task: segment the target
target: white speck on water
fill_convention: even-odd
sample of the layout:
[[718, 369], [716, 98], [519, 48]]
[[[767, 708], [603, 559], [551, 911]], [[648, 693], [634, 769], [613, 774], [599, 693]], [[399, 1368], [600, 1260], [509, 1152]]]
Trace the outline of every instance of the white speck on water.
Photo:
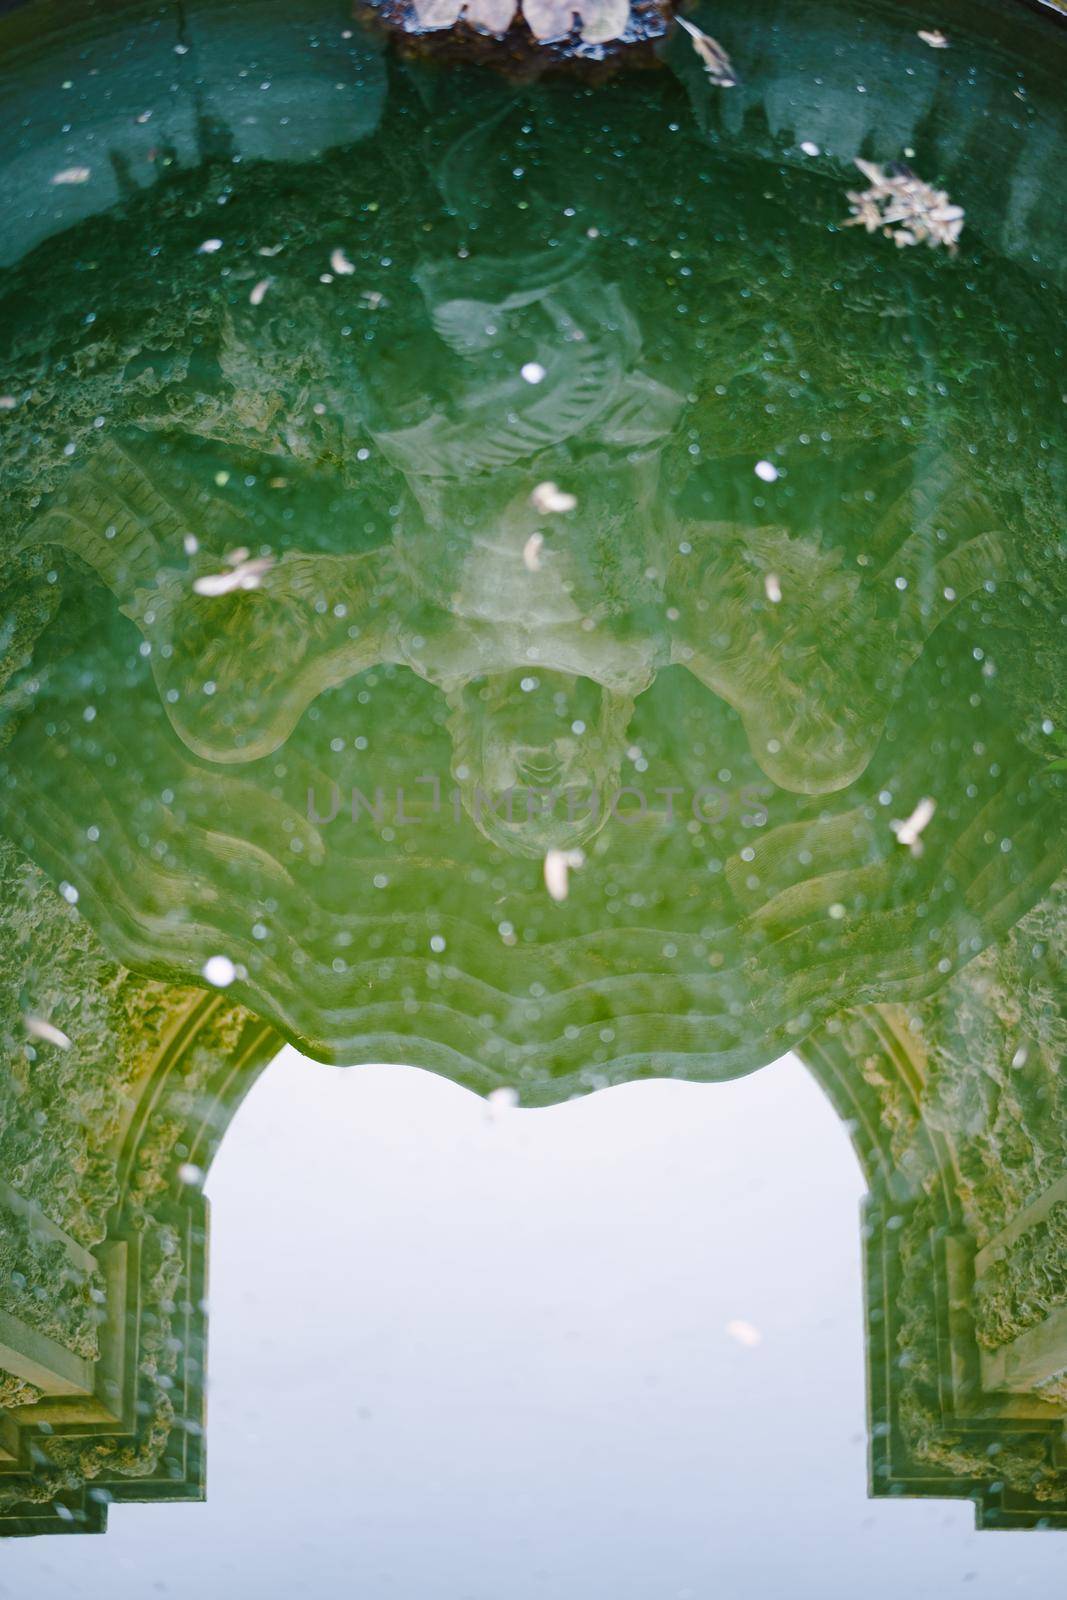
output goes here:
[[64, 881], [60, 885], [60, 891], [62, 896], [69, 904], [74, 905], [78, 903], [79, 899], [79, 893], [77, 889], [69, 883]]
[[944, 49], [949, 47], [949, 38], [939, 29], [919, 30], [917, 36], [930, 47], [936, 49]]
[[210, 238], [203, 241], [198, 247], [197, 253], [206, 254], [211, 254], [215, 253], [222, 248], [223, 244], [222, 240], [218, 238]]
[[891, 820], [890, 826], [900, 844], [909, 848], [914, 856], [920, 855], [922, 851], [921, 835], [932, 819], [936, 810], [936, 801], [929, 797], [923, 797], [919, 802], [909, 817], [903, 821]]
[[1015, 1052], [1011, 1061], [1011, 1067], [1016, 1070], [1020, 1069], [1026, 1064], [1029, 1052], [1025, 1044], [1020, 1046]]
[[184, 44], [180, 43], [173, 46], [174, 53], [182, 56], [189, 52], [189, 47]]
[[216, 597], [240, 590], [246, 591], [259, 588], [264, 576], [274, 566], [274, 559], [269, 556], [250, 558], [248, 550], [243, 548], [232, 552], [226, 557], [230, 570], [219, 573], [205, 575], [195, 579], [192, 586], [195, 593], [207, 597]]
[[330, 265], [333, 273], [340, 276], [352, 275], [356, 270], [354, 265], [347, 257], [343, 249], [335, 247], [330, 256]]
[[558, 514], [573, 510], [577, 505], [577, 498], [571, 493], [561, 490], [555, 482], [546, 481], [537, 485], [531, 495], [531, 504], [540, 514]]
[[780, 581], [775, 573], [766, 573], [764, 581], [765, 593], [768, 601], [774, 604], [780, 603], [782, 596]]
[[810, 157], [817, 157], [820, 153], [820, 147], [815, 143], [811, 141], [802, 141], [799, 147], [802, 152]]
[[540, 384], [546, 376], [546, 370], [539, 362], [527, 362], [520, 368], [520, 374], [524, 381], [532, 385]]
[[265, 297], [271, 285], [272, 280], [269, 278], [265, 278], [258, 281], [250, 292], [249, 300], [251, 305], [255, 307], [260, 305]]
[[538, 531], [534, 531], [527, 540], [523, 548], [523, 563], [527, 570], [531, 572], [539, 571], [541, 567], [540, 554], [544, 542], [543, 535]]
[[224, 955], [215, 955], [208, 958], [202, 968], [202, 975], [209, 984], [220, 989], [229, 987], [234, 981], [237, 975], [235, 966], [231, 959]]
[[52, 1045], [62, 1050], [68, 1050], [71, 1046], [71, 1040], [64, 1032], [49, 1021], [33, 1013], [28, 1013], [23, 1015], [23, 1023], [27, 1033], [33, 1038]]
[[444, 952], [446, 948], [446, 941], [443, 936], [436, 934], [430, 938], [430, 947], [433, 952], [439, 954]]
[[52, 185], [79, 185], [88, 181], [91, 176], [91, 168], [83, 166], [72, 166], [55, 173], [51, 179]]
[[779, 470], [769, 460], [760, 460], [755, 465], [754, 472], [761, 481], [769, 483], [775, 482], [779, 476]]
[[549, 894], [554, 901], [561, 902], [568, 898], [569, 890], [569, 871], [583, 866], [585, 858], [581, 850], [569, 850], [549, 849], [544, 860], [544, 881]]
[[199, 549], [199, 540], [194, 534], [186, 534], [183, 539], [183, 546], [185, 554], [190, 556], [196, 554]]
[[205, 1176], [204, 1170], [193, 1162], [182, 1163], [178, 1170], [179, 1181], [188, 1186], [199, 1187], [203, 1183]]
[[17, 407], [17, 402], [14, 395], [0, 395], [0, 411], [8, 411], [13, 410]]
[[730, 1337], [747, 1348], [754, 1348], [762, 1342], [762, 1332], [751, 1323], [743, 1319], [732, 1319], [726, 1323], [725, 1330]]

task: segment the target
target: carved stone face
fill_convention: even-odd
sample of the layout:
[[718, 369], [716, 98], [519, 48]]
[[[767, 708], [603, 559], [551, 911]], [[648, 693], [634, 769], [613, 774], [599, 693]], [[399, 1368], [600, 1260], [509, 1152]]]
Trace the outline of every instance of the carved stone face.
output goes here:
[[590, 680], [557, 672], [531, 669], [476, 679], [450, 697], [453, 768], [468, 814], [486, 837], [510, 851], [542, 858], [548, 849], [576, 847], [600, 831], [607, 819], [610, 796], [617, 785], [633, 701]]

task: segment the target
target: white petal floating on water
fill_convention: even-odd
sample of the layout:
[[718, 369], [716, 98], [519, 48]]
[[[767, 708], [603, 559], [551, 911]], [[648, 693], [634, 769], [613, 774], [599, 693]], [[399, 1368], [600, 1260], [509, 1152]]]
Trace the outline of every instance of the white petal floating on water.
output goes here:
[[207, 597], [215, 597], [236, 591], [240, 586], [238, 577], [236, 572], [231, 570], [223, 573], [205, 575], [195, 579], [192, 586], [196, 594]]
[[931, 48], [938, 49], [944, 49], [949, 47], [949, 41], [946, 35], [939, 29], [933, 30], [918, 30], [918, 37]]
[[923, 797], [919, 802], [909, 817], [903, 821], [891, 821], [890, 826], [900, 844], [909, 847], [913, 855], [919, 855], [922, 850], [921, 835], [932, 819], [936, 810], [936, 801], [929, 797]]
[[820, 155], [820, 147], [815, 143], [811, 141], [803, 141], [799, 147], [802, 152], [810, 157], [814, 157]]
[[773, 604], [781, 603], [782, 595], [779, 578], [773, 573], [766, 573], [764, 581], [764, 586], [767, 599]]
[[79, 185], [88, 181], [91, 176], [91, 168], [84, 166], [73, 166], [55, 173], [50, 181], [54, 185]]
[[725, 1330], [730, 1337], [740, 1344], [748, 1348], [754, 1348], [762, 1342], [762, 1332], [751, 1323], [743, 1319], [733, 1319], [727, 1322]]
[[564, 513], [574, 509], [577, 505], [577, 498], [572, 494], [562, 490], [552, 480], [537, 484], [531, 495], [531, 503], [540, 514]]
[[592, 45], [608, 43], [624, 34], [630, 20], [630, 0], [585, 0], [577, 6], [581, 20], [581, 36], [584, 43]]
[[515, 0], [469, 0], [464, 12], [467, 22], [481, 30], [500, 37], [506, 33], [515, 15], [516, 7]]
[[28, 1034], [33, 1038], [52, 1045], [63, 1050], [68, 1050], [71, 1046], [71, 1040], [64, 1032], [49, 1021], [34, 1014], [28, 1013], [23, 1015], [23, 1024]]
[[340, 277], [354, 274], [356, 268], [341, 248], [336, 248], [330, 254], [330, 264], [332, 272]]
[[271, 285], [272, 280], [268, 278], [264, 278], [257, 282], [250, 293], [249, 299], [251, 306], [257, 306], [261, 304], [267, 293]]
[[551, 898], [559, 903], [566, 900], [569, 893], [569, 870], [580, 868], [584, 863], [584, 854], [579, 850], [569, 850], [549, 849], [544, 860], [544, 880]]
[[546, 370], [539, 362], [527, 362], [520, 368], [520, 374], [524, 381], [532, 385], [540, 384], [546, 376]]
[[574, 13], [580, 7], [580, 0], [523, 0], [523, 15], [534, 37], [543, 43], [567, 38], [573, 25]]
[[274, 565], [273, 557], [267, 556], [248, 559], [248, 551], [232, 552], [230, 570], [218, 573], [204, 575], [195, 579], [192, 588], [196, 594], [207, 597], [217, 597], [240, 590], [251, 590], [259, 587], [263, 577]]
[[215, 253], [222, 248], [223, 244], [222, 240], [218, 238], [210, 238], [203, 241], [198, 247], [197, 253], [206, 254], [211, 254]]
[[523, 549], [523, 562], [527, 570], [533, 572], [539, 571], [541, 567], [540, 554], [544, 542], [543, 535], [536, 531], [527, 540]]
[[759, 460], [754, 467], [755, 474], [763, 481], [768, 483], [775, 482], [779, 476], [778, 470], [769, 460]]
[[427, 29], [438, 29], [450, 27], [457, 21], [462, 5], [462, 0], [414, 0], [414, 9], [420, 27]]
[[237, 975], [236, 968], [232, 960], [224, 955], [213, 955], [205, 962], [202, 971], [202, 975], [208, 983], [217, 988], [227, 988], [235, 981]]

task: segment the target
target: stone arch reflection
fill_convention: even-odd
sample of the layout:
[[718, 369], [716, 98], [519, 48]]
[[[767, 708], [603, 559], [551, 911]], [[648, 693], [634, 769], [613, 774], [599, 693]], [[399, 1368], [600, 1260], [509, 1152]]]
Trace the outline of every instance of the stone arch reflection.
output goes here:
[[[6, 1533], [101, 1531], [112, 1499], [202, 1498], [206, 1306], [203, 1273], [208, 1221], [200, 1187], [213, 1155], [249, 1085], [280, 1048], [278, 1034], [224, 998], [142, 977], [114, 966], [75, 910], [14, 853], [4, 850], [3, 917], [18, 955], [4, 994], [22, 994], [70, 1028], [70, 1049], [15, 1042], [21, 1022], [8, 1005], [3, 1024], [9, 1044], [2, 1078], [0, 1211], [11, 1274], [0, 1291], [3, 1362], [0, 1421], [0, 1531]], [[798, 1048], [852, 1133], [870, 1188], [864, 1211], [872, 1493], [970, 1496], [983, 1527], [1060, 1525], [1067, 1514], [1061, 1458], [1064, 1281], [1055, 1267], [1062, 1240], [1063, 1089], [1057, 1072], [1065, 1021], [1053, 998], [1063, 935], [1061, 895], [1051, 898], [930, 1002], [844, 1011]], [[28, 1091], [21, 1062], [33, 1062], [35, 1087]], [[403, 1057], [411, 1065], [428, 1063], [415, 1045]]]

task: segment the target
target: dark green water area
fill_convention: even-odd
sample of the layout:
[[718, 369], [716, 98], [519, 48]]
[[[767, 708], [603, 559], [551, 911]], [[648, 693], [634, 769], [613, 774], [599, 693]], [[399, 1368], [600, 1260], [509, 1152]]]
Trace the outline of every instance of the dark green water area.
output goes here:
[[[930, 48], [908, 6], [726, 5], [693, 16], [727, 45], [743, 82], [717, 90], [680, 34], [656, 71], [519, 84], [487, 71], [400, 60], [332, 5], [24, 6], [0, 16], [0, 467], [0, 832], [4, 837], [4, 1178], [72, 1232], [70, 1200], [47, 1200], [74, 1145], [90, 1166], [118, 1136], [82, 1108], [64, 1158], [35, 1156], [32, 1129], [105, 1073], [39, 1033], [42, 1017], [71, 1042], [84, 1025], [113, 1064], [172, 992], [228, 1006], [322, 1062], [405, 1061], [536, 1107], [640, 1076], [724, 1080], [808, 1045], [865, 1151], [884, 1150], [883, 1193], [923, 1124], [986, 1144], [951, 1162], [974, 1253], [1063, 1178], [1062, 1002], [1065, 734], [1063, 486], [1063, 31], [1020, 6], [942, 7], [950, 48]], [[1062, 1401], [1031, 1395], [1067, 1364], [1061, 1234], [1044, 1235], [1046, 1355], [1026, 1369], [1028, 1464], [986, 1500], [1018, 1494], [1018, 1521], [1063, 1514]], [[859, 159], [964, 208], [958, 251], [847, 225]], [[886, 1076], [854, 1032], [920, 1017], [954, 1087], [931, 1119], [909, 1068], [902, 1099], [855, 1108]], [[990, 1475], [945, 1447], [935, 1470], [970, 1492]], [[989, 1338], [996, 1349], [1037, 1325], [1023, 1313]], [[115, 994], [130, 982], [143, 999], [115, 1023]], [[117, 1155], [101, 1220], [127, 1181]], [[982, 1184], [1000, 1197], [980, 1222]]]

